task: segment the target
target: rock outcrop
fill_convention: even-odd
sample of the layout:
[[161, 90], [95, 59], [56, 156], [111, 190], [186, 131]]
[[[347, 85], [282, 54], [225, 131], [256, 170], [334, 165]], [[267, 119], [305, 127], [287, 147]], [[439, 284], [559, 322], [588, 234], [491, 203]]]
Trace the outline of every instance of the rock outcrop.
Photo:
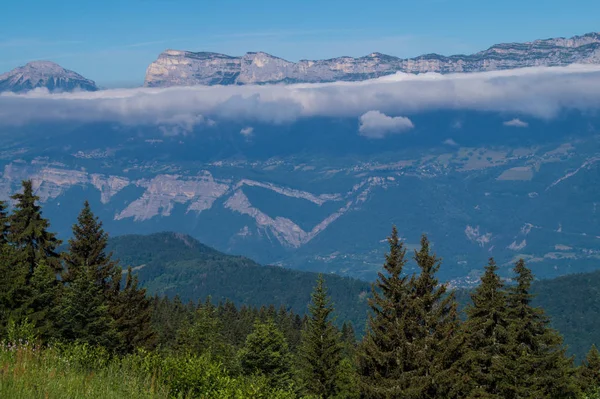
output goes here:
[[158, 59], [148, 67], [145, 80], [145, 86], [150, 87], [281, 83], [311, 83], [341, 81], [357, 81], [384, 76], [398, 72], [413, 73], [435, 72], [442, 73], [487, 71], [536, 66], [560, 66], [578, 63], [600, 63], [600, 33], [590, 33], [570, 38], [556, 38], [523, 43], [511, 43], [495, 45], [488, 49], [471, 55], [444, 56], [436, 54], [429, 54], [410, 59], [403, 59], [379, 53], [373, 53], [360, 58], [342, 57], [325, 60], [302, 60], [295, 63], [261, 52], [251, 52], [239, 57], [207, 52], [194, 52], [175, 50], [167, 50], [159, 55]]

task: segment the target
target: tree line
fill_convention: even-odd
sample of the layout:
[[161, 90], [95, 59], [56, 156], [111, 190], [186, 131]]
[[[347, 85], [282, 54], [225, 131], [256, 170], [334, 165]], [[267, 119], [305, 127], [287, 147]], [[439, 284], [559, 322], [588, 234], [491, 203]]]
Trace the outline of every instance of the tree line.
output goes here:
[[504, 285], [493, 258], [489, 260], [479, 286], [473, 291], [464, 318], [460, 318], [454, 294], [436, 279], [441, 263], [425, 235], [412, 257], [418, 267], [418, 274], [406, 274], [405, 267], [410, 257], [394, 226], [388, 240], [389, 250], [369, 299], [370, 310], [364, 336], [357, 340], [351, 323], [343, 323], [339, 329], [331, 316], [334, 311], [322, 274], [317, 281], [305, 316], [284, 308], [236, 306], [229, 301], [213, 304], [210, 299], [184, 304], [178, 298], [148, 297], [130, 267], [124, 275], [119, 265], [106, 250], [108, 235], [86, 201], [79, 215], [66, 251], [59, 253], [61, 242], [50, 230], [50, 222], [44, 218], [30, 181], [23, 181], [23, 191], [12, 196], [13, 208], [9, 214], [6, 203], [0, 203], [0, 336], [5, 342], [74, 343], [104, 348], [115, 358], [142, 351], [160, 356], [207, 356], [232, 376], [260, 376], [274, 389], [290, 393], [291, 397], [322, 398], [577, 398], [584, 394], [592, 395], [600, 385], [600, 355], [594, 346], [580, 367], [567, 355], [560, 334], [549, 327], [549, 320], [542, 309], [532, 306], [530, 288], [534, 277], [522, 259], [515, 264], [513, 284]]

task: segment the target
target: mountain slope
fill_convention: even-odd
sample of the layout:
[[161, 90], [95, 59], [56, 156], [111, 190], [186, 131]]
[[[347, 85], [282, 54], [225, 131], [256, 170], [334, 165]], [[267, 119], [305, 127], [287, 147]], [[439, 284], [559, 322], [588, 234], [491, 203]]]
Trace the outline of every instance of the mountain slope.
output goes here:
[[356, 81], [374, 78], [399, 72], [414, 73], [436, 72], [441, 73], [486, 71], [538, 66], [559, 66], [577, 63], [600, 63], [600, 33], [589, 33], [584, 35], [570, 38], [555, 38], [523, 43], [508, 43], [495, 45], [486, 50], [470, 55], [443, 56], [436, 54], [428, 54], [409, 59], [403, 59], [375, 52], [361, 58], [341, 57], [325, 60], [302, 60], [296, 63], [279, 58], [263, 52], [250, 52], [240, 57], [208, 52], [195, 52], [175, 50], [166, 50], [148, 67], [144, 85], [150, 87], [187, 86], [192, 85], [214, 85], [316, 82]]
[[[184, 301], [203, 299], [210, 295], [215, 303], [228, 299], [239, 305], [250, 305], [259, 306], [273, 304], [278, 307], [283, 306], [302, 314], [306, 311], [310, 296], [317, 277], [315, 273], [295, 271], [274, 266], [262, 266], [247, 258], [224, 254], [204, 245], [187, 235], [166, 232], [146, 236], [130, 235], [111, 238], [109, 248], [124, 267], [131, 265], [139, 277], [141, 284], [147, 288], [150, 294], [165, 295], [171, 297], [177, 295]], [[348, 320], [363, 326], [367, 308], [365, 296], [369, 289], [369, 284], [358, 280], [326, 274], [325, 278], [336, 307], [336, 312], [341, 321]]]
[[[172, 296], [179, 295], [183, 301], [198, 301], [210, 296], [214, 302], [229, 299], [239, 305], [267, 306], [273, 304], [278, 307], [282, 305], [301, 314], [305, 313], [316, 278], [314, 273], [297, 271], [271, 266], [262, 266], [247, 258], [227, 255], [200, 243], [188, 235], [166, 232], [149, 235], [131, 235], [115, 237], [110, 240], [109, 247], [121, 261], [122, 266], [132, 265], [143, 285], [153, 294]], [[534, 281], [531, 291], [536, 294], [533, 305], [542, 307], [551, 318], [553, 326], [563, 335], [571, 353], [582, 359], [592, 343], [600, 344], [600, 337], [597, 333], [600, 329], [600, 271], [559, 277], [555, 279]], [[366, 299], [370, 292], [369, 283], [329, 274], [325, 278], [336, 309], [339, 322], [351, 321], [360, 332], [364, 328], [368, 309]], [[469, 301], [469, 290], [457, 290], [457, 297], [463, 308]]]
[[52, 92], [67, 92], [76, 90], [89, 91], [96, 91], [98, 89], [94, 81], [88, 79], [72, 71], [63, 68], [58, 64], [48, 61], [35, 61], [14, 69], [4, 74], [0, 75], [0, 92], [12, 92], [19, 93], [38, 88], [45, 88]]

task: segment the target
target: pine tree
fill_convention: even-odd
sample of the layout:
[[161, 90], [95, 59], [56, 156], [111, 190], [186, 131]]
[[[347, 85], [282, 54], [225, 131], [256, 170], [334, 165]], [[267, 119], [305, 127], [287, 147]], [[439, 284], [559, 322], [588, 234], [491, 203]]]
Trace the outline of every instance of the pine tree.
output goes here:
[[343, 348], [340, 334], [330, 318], [331, 314], [334, 310], [328, 297], [323, 275], [319, 274], [316, 286], [312, 294], [312, 301], [309, 305], [310, 316], [306, 327], [302, 333], [302, 340], [299, 350], [300, 370], [304, 386], [307, 393], [325, 399], [334, 397], [338, 391], [338, 371], [342, 358], [342, 352]]
[[69, 250], [64, 255], [67, 267], [62, 277], [65, 283], [69, 283], [75, 279], [76, 275], [82, 268], [87, 267], [91, 269], [95, 275], [95, 282], [100, 285], [105, 297], [110, 300], [118, 293], [121, 276], [121, 270], [117, 262], [111, 259], [112, 253], [107, 254], [106, 249], [108, 238], [108, 234], [103, 230], [101, 222], [92, 212], [88, 201], [85, 201], [76, 223], [72, 226], [73, 238], [69, 240]]
[[291, 370], [292, 366], [292, 360], [287, 343], [283, 334], [277, 327], [273, 320], [269, 320], [264, 322], [257, 321], [254, 326], [254, 331], [248, 335], [245, 345], [240, 351], [239, 355], [243, 372], [248, 375], [261, 374], [268, 378], [271, 386], [282, 388], [289, 388], [291, 384], [292, 380]]
[[9, 240], [16, 248], [17, 256], [17, 260], [25, 269], [26, 284], [28, 284], [34, 272], [36, 267], [42, 260], [56, 273], [60, 273], [62, 268], [59, 256], [56, 251], [61, 242], [57, 239], [55, 234], [48, 231], [50, 225], [47, 219], [42, 218], [41, 208], [37, 203], [40, 198], [34, 195], [31, 181], [23, 181], [23, 192], [15, 194], [11, 198], [16, 201], [14, 212], [10, 217]]
[[390, 251], [386, 256], [386, 261], [383, 267], [385, 272], [379, 272], [377, 281], [372, 288], [372, 298], [368, 301], [373, 313], [369, 316], [368, 329], [358, 351], [358, 372], [360, 379], [360, 389], [364, 398], [389, 398], [402, 397], [408, 387], [407, 366], [411, 360], [407, 358], [409, 350], [408, 345], [412, 338], [405, 335], [407, 320], [406, 310], [410, 297], [406, 276], [401, 276], [406, 262], [405, 258], [406, 250], [403, 243], [399, 239], [397, 229], [394, 227], [388, 241]]
[[511, 377], [509, 382], [504, 388], [504, 397], [515, 397], [534, 396], [538, 398], [562, 398], [577, 397], [578, 391], [573, 378], [573, 371], [572, 359], [567, 358], [566, 351], [562, 346], [562, 337], [554, 330], [549, 327], [550, 322], [541, 308], [532, 308], [530, 289], [533, 278], [531, 270], [526, 267], [525, 262], [521, 259], [515, 264], [516, 284], [508, 289], [508, 301], [510, 321], [510, 356], [506, 361], [507, 371]]
[[109, 308], [104, 298], [101, 287], [96, 280], [96, 271], [93, 267], [83, 266], [78, 272], [72, 282], [65, 287], [59, 312], [60, 332], [62, 338], [68, 341], [74, 341], [102, 346], [112, 350], [119, 346], [119, 337], [114, 321], [109, 312]]
[[497, 273], [497, 267], [493, 259], [490, 259], [480, 284], [471, 296], [472, 304], [466, 309], [467, 319], [462, 326], [462, 334], [461, 338], [464, 346], [462, 355], [453, 366], [454, 372], [457, 376], [448, 397], [468, 398], [475, 397], [504, 399], [502, 393], [507, 380], [507, 374], [503, 360], [508, 359], [509, 349], [509, 319], [506, 294], [503, 290], [503, 284]]
[[116, 323], [116, 328], [121, 336], [122, 347], [120, 349], [122, 352], [129, 353], [133, 352], [136, 348], [152, 348], [156, 342], [156, 335], [152, 326], [152, 309], [150, 300], [146, 296], [146, 290], [138, 287], [138, 281], [137, 276], [133, 276], [131, 266], [127, 272], [126, 284], [122, 291], [118, 295], [116, 304], [113, 308], [112, 312]]
[[34, 324], [34, 334], [45, 343], [52, 338], [58, 337], [59, 310], [60, 300], [62, 292], [62, 286], [57, 279], [54, 271], [46, 265], [44, 260], [41, 260], [34, 272], [30, 282], [30, 289], [28, 299], [25, 305], [27, 319]]
[[411, 376], [409, 383], [410, 387], [405, 396], [410, 396], [418, 398], [437, 398], [443, 396], [443, 392], [449, 387], [448, 374], [457, 354], [457, 345], [455, 335], [459, 325], [457, 306], [453, 293], [448, 294], [446, 286], [440, 284], [435, 276], [439, 270], [441, 262], [438, 257], [430, 252], [430, 242], [424, 234], [421, 239], [421, 249], [415, 252], [414, 258], [420, 270], [419, 276], [410, 280], [410, 290], [413, 296], [410, 318], [414, 321], [413, 341], [411, 346], [414, 371]]
[[42, 339], [46, 339], [56, 333], [53, 327], [56, 323], [55, 313], [58, 299], [60, 295], [59, 287], [60, 283], [57, 276], [62, 271], [62, 264], [56, 251], [61, 242], [57, 239], [55, 234], [48, 231], [50, 225], [47, 219], [43, 219], [41, 208], [37, 203], [39, 198], [33, 194], [32, 181], [23, 181], [23, 192], [15, 194], [11, 198], [16, 201], [13, 213], [8, 217], [9, 225], [7, 237], [10, 249], [6, 250], [10, 255], [10, 262], [7, 273], [9, 284], [9, 297], [10, 317], [19, 324], [26, 318], [35, 323], [36, 334]]
[[592, 345], [587, 355], [585, 360], [578, 370], [578, 378], [582, 391], [586, 393], [592, 393], [597, 392], [600, 388], [600, 353], [595, 345]]

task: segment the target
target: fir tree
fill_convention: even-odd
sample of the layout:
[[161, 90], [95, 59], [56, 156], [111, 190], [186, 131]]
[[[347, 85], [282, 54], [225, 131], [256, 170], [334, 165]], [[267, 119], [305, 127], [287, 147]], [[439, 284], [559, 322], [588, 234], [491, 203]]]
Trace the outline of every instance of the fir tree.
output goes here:
[[10, 217], [9, 240], [16, 248], [17, 260], [25, 269], [26, 284], [28, 285], [37, 265], [42, 261], [56, 273], [61, 272], [62, 266], [56, 251], [61, 242], [56, 238], [55, 234], [48, 231], [50, 225], [47, 219], [42, 218], [41, 208], [37, 203], [40, 198], [34, 195], [31, 181], [23, 181], [23, 192], [15, 194], [11, 198], [16, 201], [14, 212]]
[[287, 343], [283, 334], [277, 327], [273, 320], [269, 320], [266, 322], [257, 321], [254, 326], [254, 331], [248, 335], [246, 342], [239, 355], [243, 372], [248, 375], [261, 374], [268, 378], [271, 386], [282, 388], [289, 388], [292, 381], [291, 367], [292, 369], [292, 360]]
[[131, 268], [128, 268], [125, 287], [120, 292], [117, 298], [117, 302], [113, 309], [113, 315], [115, 319], [117, 331], [120, 333], [122, 345], [121, 350], [126, 353], [131, 353], [137, 348], [152, 348], [156, 342], [156, 335], [151, 324], [152, 314], [151, 302], [146, 296], [146, 290], [138, 287], [138, 278], [132, 274]]
[[508, 358], [509, 348], [509, 319], [506, 294], [503, 290], [503, 284], [497, 273], [497, 267], [493, 259], [490, 259], [480, 284], [471, 296], [472, 304], [466, 309], [467, 319], [462, 327], [464, 352], [453, 367], [457, 377], [447, 397], [467, 397], [504, 398], [502, 393], [508, 377], [505, 368], [504, 361]]
[[595, 345], [592, 345], [587, 355], [585, 360], [578, 370], [578, 378], [582, 391], [586, 393], [592, 393], [597, 392], [600, 388], [600, 353]]
[[8, 243], [9, 249], [4, 250], [10, 254], [10, 262], [7, 273], [9, 284], [8, 290], [10, 313], [10, 318], [19, 323], [27, 318], [35, 324], [36, 333], [41, 339], [46, 339], [56, 333], [53, 327], [56, 323], [55, 313], [59, 294], [59, 281], [56, 276], [62, 270], [62, 264], [56, 251], [61, 242], [57, 239], [55, 234], [48, 231], [50, 225], [47, 219], [43, 219], [41, 208], [37, 203], [39, 198], [33, 194], [32, 181], [23, 181], [23, 192], [15, 194], [11, 197], [16, 203], [13, 213], [9, 216]]
[[312, 301], [309, 306], [310, 315], [307, 326], [302, 333], [302, 339], [299, 351], [300, 369], [304, 386], [307, 393], [325, 399], [334, 397], [338, 391], [338, 371], [342, 358], [342, 346], [340, 333], [333, 324], [330, 318], [333, 308], [328, 297], [323, 275], [319, 274], [316, 286], [312, 294]]
[[62, 277], [65, 283], [69, 283], [75, 279], [77, 273], [84, 267], [90, 268], [94, 274], [96, 283], [100, 285], [102, 291], [107, 299], [112, 299], [119, 289], [119, 285], [121, 278], [121, 270], [117, 263], [111, 259], [112, 253], [106, 254], [106, 248], [108, 240], [108, 234], [102, 229], [102, 223], [92, 212], [88, 201], [85, 201], [76, 223], [72, 226], [73, 238], [69, 240], [69, 250], [64, 255], [67, 267]]
[[421, 246], [419, 252], [415, 251], [414, 258], [420, 270], [419, 276], [410, 280], [410, 286], [413, 298], [410, 317], [414, 323], [414, 331], [409, 334], [414, 338], [411, 347], [411, 357], [414, 363], [412, 367], [414, 371], [410, 377], [409, 383], [410, 387], [405, 396], [410, 396], [418, 398], [437, 398], [443, 396], [444, 392], [452, 382], [448, 374], [457, 354], [457, 345], [455, 334], [459, 326], [457, 306], [453, 293], [448, 294], [445, 285], [440, 285], [435, 276], [439, 270], [441, 262], [438, 257], [430, 252], [430, 242], [424, 234], [421, 239]]
[[62, 286], [56, 277], [56, 275], [52, 269], [46, 265], [43, 259], [37, 266], [31, 279], [28, 299], [25, 305], [26, 310], [26, 318], [33, 323], [35, 335], [45, 343], [50, 339], [58, 337], [59, 309], [60, 301], [62, 290]]
[[410, 298], [410, 294], [407, 283], [407, 277], [402, 275], [405, 264], [406, 249], [399, 239], [397, 229], [394, 227], [388, 241], [390, 251], [386, 256], [386, 261], [383, 267], [385, 272], [379, 272], [377, 280], [372, 289], [372, 298], [368, 301], [373, 312], [369, 316], [368, 329], [358, 351], [358, 373], [360, 377], [360, 389], [364, 398], [389, 398], [402, 397], [408, 387], [408, 377], [406, 373], [406, 367], [408, 363], [408, 344], [412, 338], [405, 335], [406, 320], [406, 307]]
[[510, 321], [510, 350], [509, 357], [505, 360], [506, 369], [510, 376], [505, 385], [503, 396], [508, 397], [515, 397], [534, 396], [538, 398], [563, 398], [576, 397], [579, 393], [572, 377], [573, 373], [572, 359], [567, 358], [565, 350], [562, 346], [562, 337], [554, 330], [549, 327], [550, 321], [545, 315], [542, 309], [532, 307], [531, 302], [533, 295], [529, 292], [534, 275], [526, 266], [522, 259], [515, 264], [516, 284], [508, 290], [508, 301]]
[[104, 298], [101, 286], [96, 283], [96, 270], [92, 267], [84, 266], [79, 270], [71, 284], [65, 287], [60, 309], [60, 327], [61, 337], [66, 340], [79, 342], [102, 346], [109, 349], [114, 349], [119, 346], [119, 338], [114, 321], [109, 312], [109, 308]]

